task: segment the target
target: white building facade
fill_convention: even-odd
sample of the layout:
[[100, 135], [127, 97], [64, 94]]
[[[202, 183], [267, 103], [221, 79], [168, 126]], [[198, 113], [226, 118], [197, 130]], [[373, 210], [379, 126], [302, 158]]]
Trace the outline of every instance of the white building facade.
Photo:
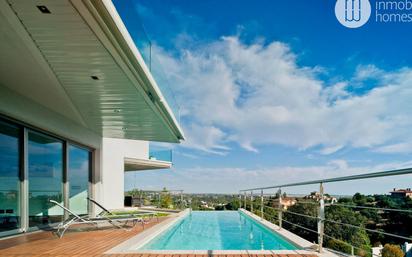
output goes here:
[[141, 53], [135, 44], [111, 1], [64, 0], [60, 1], [48, 0], [29, 1], [23, 0], [0, 0], [0, 206], [0, 237], [44, 228], [62, 220], [65, 214], [48, 201], [54, 199], [79, 214], [92, 214], [98, 211], [85, 199], [90, 196], [110, 209], [123, 208], [124, 188], [124, 173], [128, 171], [162, 168], [168, 168], [172, 165], [171, 160], [156, 160], [150, 157], [149, 141], [178, 143], [184, 138], [183, 133], [172, 109]]

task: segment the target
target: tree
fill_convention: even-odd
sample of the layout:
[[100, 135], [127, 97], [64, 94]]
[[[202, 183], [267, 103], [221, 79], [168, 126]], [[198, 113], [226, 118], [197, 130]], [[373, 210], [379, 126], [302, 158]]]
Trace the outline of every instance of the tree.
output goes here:
[[[300, 226], [313, 230], [317, 230], [317, 217], [318, 213], [316, 201], [312, 203], [298, 203], [292, 206], [284, 213], [283, 217], [286, 222], [283, 223], [286, 228], [311, 242], [317, 241], [317, 234], [314, 233], [308, 230], [303, 229], [299, 227]], [[311, 218], [300, 216], [293, 213], [297, 213], [313, 217]], [[298, 226], [295, 226], [291, 224], [297, 224]]]
[[161, 193], [161, 197], [160, 206], [162, 208], [173, 208], [173, 202], [172, 198], [170, 194], [167, 190], [168, 189], [164, 188], [163, 189]]
[[386, 244], [382, 250], [382, 257], [404, 257], [404, 254], [402, 250], [398, 245]]
[[[325, 238], [325, 245], [336, 250], [343, 251], [350, 253], [350, 247], [341, 242], [342, 241], [348, 244], [356, 247], [356, 254], [360, 256], [365, 256], [370, 250], [370, 241], [365, 229], [364, 226], [367, 220], [360, 214], [348, 208], [340, 206], [329, 206], [326, 210], [326, 220], [330, 220], [325, 222], [325, 235], [330, 236]], [[285, 228], [312, 242], [317, 240], [317, 234], [299, 227], [300, 226], [317, 231], [318, 204], [314, 201], [313, 204], [307, 203], [299, 203], [289, 208], [284, 214], [284, 218], [288, 223], [284, 223]], [[329, 221], [334, 221], [339, 223], [350, 224], [356, 226], [361, 226], [358, 228], [339, 224]], [[293, 213], [305, 214], [305, 216], [301, 216]], [[299, 226], [290, 225], [288, 222], [299, 225]], [[331, 240], [331, 238], [335, 238], [339, 240]], [[311, 218], [306, 216], [311, 216]]]
[[328, 220], [350, 225], [359, 226], [360, 228], [348, 226], [326, 221], [325, 226], [325, 234], [343, 241], [348, 243], [351, 245], [365, 250], [356, 249], [357, 255], [363, 256], [367, 252], [369, 252], [370, 248], [370, 240], [368, 235], [364, 227], [367, 219], [359, 213], [352, 210], [348, 208], [340, 206], [329, 206], [326, 212], [326, 219]]
[[236, 210], [240, 207], [239, 205], [239, 201], [236, 199], [234, 199], [234, 200], [230, 202], [225, 206], [226, 210]]

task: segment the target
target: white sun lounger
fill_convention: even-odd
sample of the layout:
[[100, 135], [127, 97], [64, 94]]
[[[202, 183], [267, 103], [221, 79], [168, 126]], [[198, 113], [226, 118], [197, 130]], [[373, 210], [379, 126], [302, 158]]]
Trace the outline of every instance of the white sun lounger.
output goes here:
[[[101, 216], [102, 214], [104, 215], [105, 213], [111, 215], [112, 215], [116, 216], [106, 208], [99, 203], [95, 200], [89, 197], [87, 197], [87, 201], [88, 200], [93, 204], [94, 204], [100, 208], [102, 209], [102, 213], [100, 213], [99, 217], [107, 217], [105, 216]], [[149, 215], [153, 217], [150, 218], [156, 217], [158, 223], [158, 216], [156, 212], [146, 211], [142, 212], [144, 213], [138, 214], [132, 214], [125, 216], [131, 218], [133, 217]]]
[[91, 225], [97, 227], [99, 224], [108, 223], [117, 228], [124, 228], [130, 220], [133, 224], [134, 227], [136, 223], [141, 222], [144, 229], [144, 220], [140, 217], [138, 217], [116, 218], [111, 219], [111, 218], [103, 216], [99, 216], [95, 218], [92, 218], [87, 215], [81, 216], [76, 214], [72, 211], [61, 204], [51, 199], [50, 202], [61, 208], [72, 216], [58, 224], [56, 234], [61, 238], [69, 227], [82, 224], [87, 225]]

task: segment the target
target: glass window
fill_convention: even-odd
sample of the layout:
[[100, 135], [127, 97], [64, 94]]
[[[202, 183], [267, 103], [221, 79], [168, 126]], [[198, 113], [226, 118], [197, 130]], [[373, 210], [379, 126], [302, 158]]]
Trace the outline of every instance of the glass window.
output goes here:
[[90, 152], [84, 149], [70, 145], [69, 148], [69, 158], [68, 156], [69, 164], [68, 174], [69, 190], [69, 206], [71, 210], [77, 214], [88, 214], [88, 200], [87, 202], [90, 165]]
[[0, 121], [0, 232], [16, 229], [20, 228], [20, 200], [19, 157], [19, 129], [16, 127]]
[[48, 201], [51, 199], [61, 203], [63, 202], [62, 194], [63, 162], [63, 144], [60, 140], [35, 132], [30, 131], [28, 135], [28, 173], [29, 195], [29, 227], [42, 227], [51, 223], [61, 221], [63, 216], [63, 211], [58, 207], [53, 205]]

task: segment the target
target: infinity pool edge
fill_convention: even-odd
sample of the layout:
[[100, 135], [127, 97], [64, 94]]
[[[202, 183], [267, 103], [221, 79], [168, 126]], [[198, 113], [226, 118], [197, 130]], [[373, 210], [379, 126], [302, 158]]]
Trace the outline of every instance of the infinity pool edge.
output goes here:
[[[140, 248], [176, 224], [187, 216], [191, 212], [190, 208], [183, 211], [172, 215], [167, 219], [146, 230], [118, 245], [106, 252], [106, 254], [125, 254], [127, 253], [152, 254], [206, 254], [210, 255], [217, 254], [298, 254], [302, 255], [311, 254], [315, 254], [319, 255], [315, 250], [316, 245], [284, 229], [282, 229], [275, 225], [246, 210], [242, 209], [237, 210], [275, 233], [279, 234], [290, 242], [299, 247], [301, 249], [293, 250], [145, 250]], [[331, 253], [324, 252], [321, 256], [327, 256]]]

